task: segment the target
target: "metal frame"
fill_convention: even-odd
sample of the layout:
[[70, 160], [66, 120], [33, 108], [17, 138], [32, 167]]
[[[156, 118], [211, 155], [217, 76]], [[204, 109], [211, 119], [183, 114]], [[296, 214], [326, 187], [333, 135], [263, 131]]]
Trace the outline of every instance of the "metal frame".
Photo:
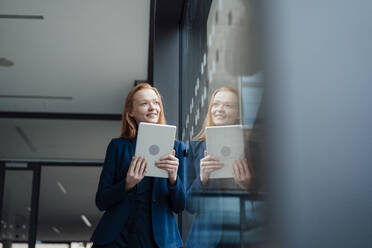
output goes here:
[[35, 112], [7, 112], [1, 111], [0, 114], [0, 118], [4, 118], [27, 119], [55, 119], [78, 120], [105, 120], [120, 121], [122, 117], [121, 114], [101, 114], [73, 113], [57, 113], [49, 112], [51, 113]]
[[28, 163], [27, 167], [20, 168], [6, 167], [6, 162], [1, 162], [0, 165], [1, 166], [0, 171], [1, 178], [0, 193], [0, 218], [2, 213], [4, 192], [5, 178], [5, 171], [32, 171], [32, 181], [31, 204], [31, 211], [29, 221], [28, 235], [28, 239], [27, 243], [29, 248], [35, 248], [37, 222], [38, 206], [38, 201], [40, 181], [40, 167], [37, 166], [30, 163]]
[[41, 167], [37, 164], [29, 164], [29, 168], [34, 171], [33, 172], [33, 184], [32, 189], [31, 204], [31, 208], [30, 221], [29, 230], [28, 247], [31, 248], [35, 248], [36, 240], [37, 229], [38, 219], [39, 199], [40, 191], [40, 187]]

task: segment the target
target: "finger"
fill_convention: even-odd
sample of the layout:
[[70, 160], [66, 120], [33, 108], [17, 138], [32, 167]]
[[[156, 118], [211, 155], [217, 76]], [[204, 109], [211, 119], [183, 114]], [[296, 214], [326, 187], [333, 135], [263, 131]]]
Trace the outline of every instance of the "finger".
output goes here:
[[218, 170], [219, 169], [208, 168], [207, 170], [206, 168], [206, 173], [210, 175], [212, 173]]
[[220, 160], [216, 157], [211, 155], [208, 155], [204, 156], [201, 160], [205, 161], [214, 160]]
[[232, 163], [232, 172], [235, 179], [237, 179], [236, 167], [236, 163], [234, 160]]
[[163, 164], [165, 165], [161, 164], [163, 165], [159, 165], [158, 168], [161, 169], [166, 170], [170, 172], [173, 172], [178, 168], [170, 165]]
[[162, 160], [164, 161], [156, 161], [155, 164], [156, 165], [166, 164], [176, 166], [178, 167], [179, 164], [178, 161], [166, 160]]
[[205, 169], [204, 172], [204, 174], [210, 175], [211, 173], [216, 171], [219, 169]]
[[173, 149], [171, 154], [174, 156], [175, 156], [175, 150]]
[[237, 164], [236, 162], [237, 166], [237, 170], [239, 181], [244, 174], [242, 173], [244, 173], [243, 170], [241, 163], [240, 164], [239, 160], [236, 160]]
[[147, 161], [145, 157], [142, 158], [144, 159], [142, 159], [139, 171], [139, 176], [143, 176], [143, 173], [146, 167]]
[[161, 163], [162, 164], [157, 164], [157, 167], [160, 168], [172, 168], [176, 169], [179, 167], [171, 164]]
[[240, 166], [241, 164], [242, 171], [244, 176], [249, 176], [250, 174], [248, 167], [248, 165], [243, 158], [240, 158], [239, 161]]
[[200, 164], [203, 168], [203, 166], [218, 166], [223, 167], [224, 165], [225, 164], [221, 162], [211, 161], [204, 161]]
[[141, 165], [140, 175], [143, 177], [145, 175], [147, 168], [147, 163], [148, 165], [146, 158], [144, 158], [143, 163]]
[[132, 159], [131, 163], [128, 170], [128, 173], [133, 173], [134, 172], [134, 168], [137, 160], [138, 160], [138, 157], [137, 156], [133, 156]]
[[157, 161], [171, 160], [176, 160], [176, 159], [173, 155], [169, 154], [167, 154], [163, 156]]
[[179, 159], [173, 155], [170, 155], [170, 159], [174, 161], [178, 161]]
[[133, 171], [136, 176], [139, 174], [140, 167], [142, 162], [142, 157], [139, 157], [134, 166], [135, 166]]
[[167, 155], [166, 155], [160, 158], [158, 161], [170, 160], [174, 161], [178, 161], [178, 158], [173, 155], [169, 154]]
[[223, 166], [219, 166], [218, 164], [218, 166], [214, 165], [211, 165], [203, 167], [206, 169], [210, 169], [217, 170], [223, 168]]
[[221, 161], [217, 158], [219, 157], [208, 155], [201, 160], [206, 161]]
[[239, 184], [242, 180], [242, 176], [239, 172], [237, 164], [235, 167], [235, 175], [234, 179], [237, 184]]

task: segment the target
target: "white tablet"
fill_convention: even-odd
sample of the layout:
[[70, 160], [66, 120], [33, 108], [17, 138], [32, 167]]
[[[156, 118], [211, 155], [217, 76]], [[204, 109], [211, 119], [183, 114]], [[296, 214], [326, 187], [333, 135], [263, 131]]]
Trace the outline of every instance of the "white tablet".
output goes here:
[[240, 125], [231, 125], [227, 126], [222, 126], [206, 127], [206, 146], [208, 155], [216, 156], [220, 161], [224, 163], [224, 167], [222, 169], [212, 172], [210, 178], [229, 178], [233, 177], [232, 168], [231, 164], [233, 160], [239, 158], [244, 157], [244, 148], [243, 127]]
[[136, 146], [135, 155], [142, 156], [146, 158], [148, 163], [148, 170], [145, 176], [157, 177], [168, 178], [168, 173], [164, 170], [160, 169], [155, 166], [155, 161], [159, 160], [163, 156], [172, 152], [174, 145], [176, 130], [176, 126], [155, 124], [149, 123], [145, 123], [141, 122], [139, 125]]

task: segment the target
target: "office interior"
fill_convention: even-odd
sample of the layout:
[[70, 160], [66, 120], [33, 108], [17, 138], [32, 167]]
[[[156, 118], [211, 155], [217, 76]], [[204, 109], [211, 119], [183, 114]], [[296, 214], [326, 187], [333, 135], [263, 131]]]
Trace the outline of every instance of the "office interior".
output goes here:
[[[235, 187], [207, 192], [200, 196], [211, 199], [221, 198], [224, 209], [225, 240], [231, 240], [231, 247], [370, 247], [372, 243], [369, 226], [372, 188], [369, 177], [372, 146], [370, 105], [372, 50], [370, 43], [372, 26], [369, 15], [372, 4], [364, 1], [325, 1], [191, 0], [136, 0], [88, 1], [0, 0], [0, 248], [91, 248], [90, 238], [102, 214], [95, 205], [94, 200], [107, 146], [111, 139], [120, 136], [124, 100], [131, 88], [145, 81], [158, 89], [162, 96], [167, 124], [177, 126], [176, 138], [186, 143], [194, 139], [203, 126], [212, 92], [226, 85], [235, 88], [239, 96], [239, 113], [245, 144], [254, 141], [259, 147], [251, 152], [260, 157], [265, 187], [254, 193]], [[194, 216], [186, 210], [177, 215], [178, 226], [185, 245]], [[215, 211], [212, 203], [207, 211]]]

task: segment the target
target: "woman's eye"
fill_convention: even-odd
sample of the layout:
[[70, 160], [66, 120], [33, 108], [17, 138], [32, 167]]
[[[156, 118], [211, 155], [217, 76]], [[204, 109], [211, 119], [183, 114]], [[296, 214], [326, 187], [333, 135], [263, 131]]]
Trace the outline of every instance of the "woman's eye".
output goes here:
[[161, 103], [159, 101], [155, 101], [155, 104], [158, 105]]
[[147, 103], [145, 102], [140, 105], [144, 106], [148, 104]]

